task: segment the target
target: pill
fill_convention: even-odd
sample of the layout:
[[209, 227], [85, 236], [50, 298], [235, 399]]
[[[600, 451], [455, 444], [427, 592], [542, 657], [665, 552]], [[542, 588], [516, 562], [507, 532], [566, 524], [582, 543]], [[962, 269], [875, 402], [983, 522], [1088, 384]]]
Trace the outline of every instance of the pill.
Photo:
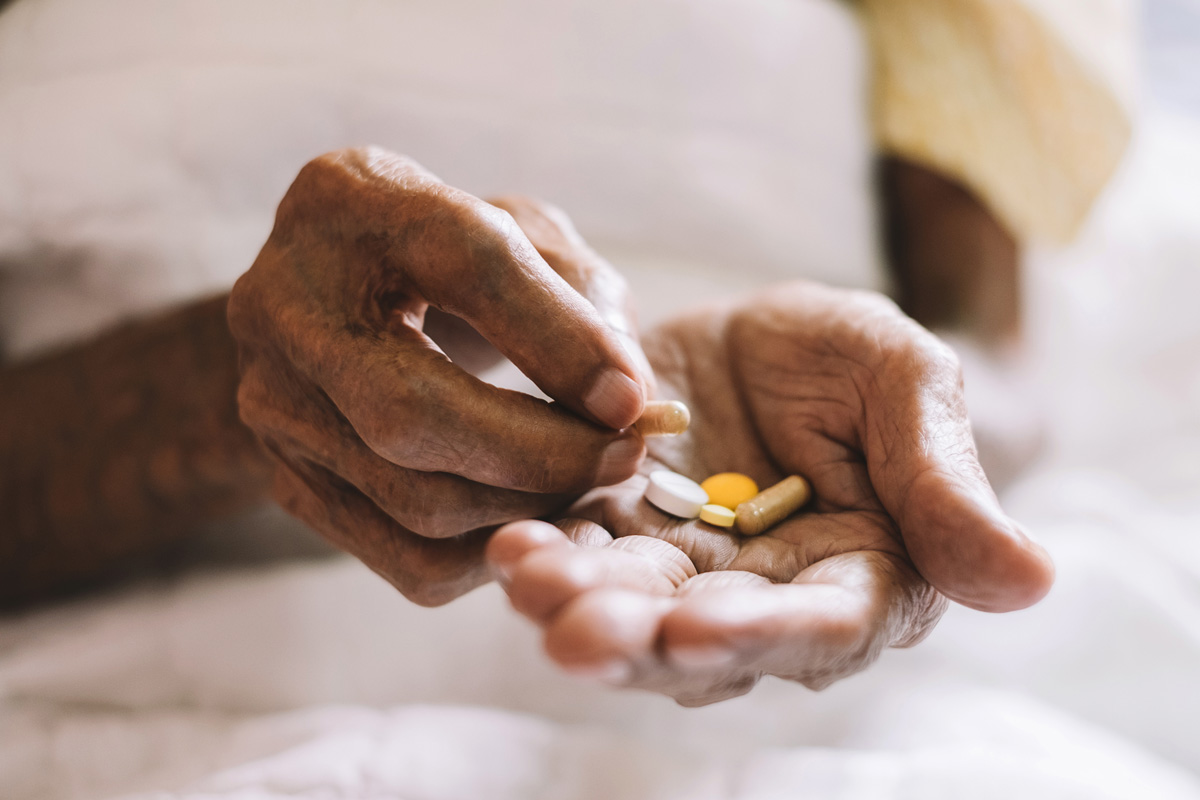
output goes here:
[[727, 472], [712, 475], [701, 483], [701, 487], [705, 489], [709, 497], [709, 502], [733, 510], [740, 504], [752, 499], [759, 493], [759, 489], [754, 480], [740, 473]]
[[726, 528], [730, 528], [734, 525], [736, 516], [734, 511], [722, 505], [714, 504], [709, 504], [703, 505], [698, 516], [702, 521], [718, 527]]
[[666, 470], [658, 470], [651, 473], [644, 495], [646, 500], [667, 514], [688, 519], [698, 517], [703, 506], [708, 503], [708, 497], [700, 485], [685, 476]]
[[686, 431], [690, 423], [690, 411], [684, 403], [677, 401], [650, 401], [645, 404], [643, 413], [633, 426], [644, 436], [666, 436], [679, 435]]
[[736, 524], [739, 532], [747, 536], [760, 534], [782, 521], [808, 502], [811, 493], [809, 485], [802, 477], [792, 475], [760, 493], [752, 499], [742, 503], [736, 508]]

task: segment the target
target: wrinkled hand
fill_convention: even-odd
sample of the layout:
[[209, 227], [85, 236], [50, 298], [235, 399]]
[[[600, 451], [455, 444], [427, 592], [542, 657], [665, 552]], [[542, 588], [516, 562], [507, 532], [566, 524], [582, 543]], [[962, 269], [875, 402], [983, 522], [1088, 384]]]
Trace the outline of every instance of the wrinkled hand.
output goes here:
[[[820, 688], [870, 665], [884, 647], [913, 645], [927, 635], [945, 610], [947, 597], [980, 610], [1001, 611], [1027, 607], [1046, 594], [1054, 577], [1051, 561], [1002, 511], [978, 463], [963, 400], [960, 374], [953, 352], [879, 296], [792, 283], [731, 308], [707, 309], [652, 332], [643, 342], [665, 394], [690, 404], [693, 427], [679, 439], [652, 440], [643, 473], [619, 485], [595, 490], [576, 502], [558, 528], [536, 520], [513, 523], [495, 532], [487, 555], [516, 608], [543, 627], [547, 652], [568, 671], [614, 683], [660, 691], [687, 705], [702, 705], [745, 693], [766, 673]], [[758, 537], [748, 538], [698, 522], [669, 518], [641, 499], [647, 473], [661, 465], [699, 480], [723, 470], [747, 473], [764, 487], [791, 473], [807, 477], [816, 497], [803, 511]]]
[[[419, 604], [440, 604], [487, 580], [482, 556], [487, 534], [499, 523], [555, 512], [585, 490], [622, 481], [634, 474], [644, 453], [641, 438], [625, 428], [640, 414], [649, 376], [627, 309], [625, 282], [583, 243], [561, 212], [515, 197], [489, 204], [447, 186], [406, 158], [369, 149], [336, 152], [316, 159], [302, 170], [280, 205], [274, 229], [252, 268], [236, 283], [229, 302], [229, 325], [240, 346], [240, 414], [277, 458], [275, 494], [283, 506], [368, 565]], [[556, 403], [493, 387], [469, 373], [489, 362], [490, 341]]]

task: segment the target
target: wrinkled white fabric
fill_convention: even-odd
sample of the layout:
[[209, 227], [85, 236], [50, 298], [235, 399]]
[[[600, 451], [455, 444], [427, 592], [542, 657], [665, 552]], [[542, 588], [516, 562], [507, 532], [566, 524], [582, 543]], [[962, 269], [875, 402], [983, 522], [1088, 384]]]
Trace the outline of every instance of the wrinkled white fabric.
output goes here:
[[[1200, 181], [1196, 120], [1161, 115], [1147, 123], [1133, 159], [1086, 239], [1073, 252], [1045, 257], [1034, 274], [1038, 385], [1047, 393], [1052, 423], [1047, 454], [1004, 498], [1009, 509], [1048, 545], [1059, 567], [1059, 582], [1045, 602], [1025, 612], [997, 617], [954, 607], [929, 641], [912, 650], [887, 652], [875, 667], [820, 694], [770, 679], [745, 698], [699, 710], [682, 710], [661, 697], [595, 688], [558, 675], [539, 652], [537, 637], [489, 586], [436, 611], [411, 606], [355, 561], [344, 559], [181, 579], [29, 615], [0, 625], [0, 785], [14, 798], [170, 797], [185, 798], [668, 798], [1182, 798], [1200, 798], [1200, 539], [1200, 465], [1200, 320], [1186, 308], [1199, 286], [1200, 208], [1175, 202], [1181, 174]], [[686, 304], [657, 293], [680, 275], [662, 266], [633, 273], [642, 295]], [[694, 285], [701, 296], [722, 287], [702, 274]]]
[[[580, 684], [557, 673], [540, 653], [536, 635], [489, 586], [435, 611], [411, 606], [359, 563], [344, 558], [174, 578], [0, 621], [0, 796], [7, 800], [389, 798], [412, 800], [709, 800], [976, 798], [1200, 798], [1200, 462], [1200, 289], [1199, 120], [1163, 113], [1146, 119], [1131, 158], [1081, 243], [1067, 252], [1040, 255], [1029, 286], [1036, 361], [1028, 378], [1043, 395], [1050, 421], [1046, 454], [1004, 497], [1007, 507], [1048, 545], [1059, 567], [1059, 582], [1045, 602], [1026, 612], [995, 617], [955, 607], [929, 640], [913, 650], [886, 652], [875, 667], [820, 694], [768, 679], [747, 697], [704, 709], [684, 710], [663, 698]], [[112, 299], [125, 312], [228, 280], [252, 257], [295, 162], [339, 140], [364, 93], [343, 97], [342, 116], [306, 112], [308, 77], [286, 77], [297, 62], [266, 48], [260, 71], [232, 87], [202, 60], [183, 71], [186, 33], [204, 40], [205, 3], [142, 3], [147, 13], [125, 31], [84, 14], [97, 34], [35, 60], [43, 71], [15, 90], [9, 65], [31, 56], [20, 42], [41, 41], [83, 3], [23, 1], [0, 17], [0, 136], [15, 136], [14, 109], [62, 115], [55, 137], [0, 146], [0, 247], [5, 259], [39, 253], [34, 280], [84, 281], [87, 307], [32, 293], [62, 313], [53, 325], [12, 335], [24, 347], [83, 332], [76, 318], [104, 312], [91, 298]], [[556, 150], [523, 121], [532, 111], [515, 99], [446, 103], [406, 88], [405, 104], [374, 106], [378, 123], [439, 154], [429, 166], [480, 191], [518, 188], [547, 194], [621, 248], [647, 318], [772, 277], [792, 252], [803, 267], [837, 249], [825, 268], [870, 264], [870, 244], [842, 239], [868, 220], [866, 196], [842, 188], [866, 174], [859, 130], [808, 180], [803, 144], [779, 168], [779, 183], [739, 177], [762, 131], [713, 135], [730, 146], [728, 161], [686, 156], [685, 120], [614, 131], [593, 166], [560, 174], [534, 155], [575, 153], [579, 139]], [[805, 25], [786, 26], [793, 4], [761, 1], [755, 37], [795, 37]], [[645, 113], [675, 88], [656, 85], [625, 99], [631, 81], [592, 96]], [[634, 198], [608, 175], [623, 154], [658, 170]], [[137, 26], [187, 11], [172, 45], [138, 43]], [[203, 110], [185, 120], [163, 86], [186, 72]], [[505, 147], [535, 137], [497, 161], [491, 135], [472, 132], [494, 109], [508, 129]], [[214, 13], [240, 14], [268, 30], [278, 4], [210, 4]], [[415, 122], [425, 113], [465, 123], [449, 144]], [[389, 58], [390, 30], [367, 30], [370, 58]], [[827, 12], [831, 39], [855, 47], [839, 12]], [[752, 26], [730, 11], [709, 37]], [[645, 13], [693, 17], [681, 4], [660, 2]], [[792, 224], [756, 212], [770, 207], [786, 218], [810, 208], [816, 216]], [[817, 87], [844, 80], [831, 72], [794, 79]], [[343, 91], [335, 76], [318, 97], [331, 104]], [[326, 31], [299, 23], [292, 33], [320, 40]], [[347, 2], [348, 15], [392, 8]], [[698, 191], [686, 174], [694, 167], [712, 191]], [[58, 152], [64, 161], [42, 164], [28, 158]], [[581, 115], [574, 136], [588, 136], [593, 125]], [[497, 14], [489, 27], [519, 37]], [[226, 30], [232, 51], [252, 45]], [[86, 62], [74, 75], [50, 67]], [[154, 68], [135, 65], [153, 47]], [[449, 2], [446, 23], [466, 5]], [[762, 114], [786, 113], [760, 99]], [[136, 88], [116, 92], [120, 74]]]
[[585, 237], [606, 249], [745, 268], [768, 275], [806, 274], [843, 284], [871, 283], [876, 276], [862, 37], [849, 11], [831, 0], [505, 0], [173, 0], [17, 0], [0, 17], [0, 276], [9, 279], [0, 304], [0, 338], [15, 355], [92, 332], [107, 323], [201, 291], [222, 291], [251, 264], [269, 229], [274, 208], [301, 165], [323, 151], [373, 143], [407, 154], [454, 185], [480, 195], [525, 192], [567, 207]]

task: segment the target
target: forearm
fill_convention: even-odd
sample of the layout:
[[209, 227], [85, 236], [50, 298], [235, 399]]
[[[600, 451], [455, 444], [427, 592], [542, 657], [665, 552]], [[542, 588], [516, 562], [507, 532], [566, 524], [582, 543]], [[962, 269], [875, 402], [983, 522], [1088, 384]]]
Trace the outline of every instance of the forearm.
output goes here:
[[64, 589], [192, 530], [198, 525], [260, 502], [266, 498], [272, 469], [261, 445], [237, 417], [237, 350], [225, 324], [225, 296], [195, 303], [160, 317], [124, 326], [82, 346], [4, 370], [0, 379], [0, 604], [8, 606]]

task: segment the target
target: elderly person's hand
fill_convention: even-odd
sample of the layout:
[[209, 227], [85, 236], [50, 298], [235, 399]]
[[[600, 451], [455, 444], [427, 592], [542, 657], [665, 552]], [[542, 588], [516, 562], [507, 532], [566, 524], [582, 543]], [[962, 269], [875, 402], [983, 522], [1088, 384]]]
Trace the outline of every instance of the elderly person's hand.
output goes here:
[[[652, 440], [643, 473], [617, 486], [594, 490], [575, 504], [558, 528], [540, 521], [519, 521], [496, 531], [487, 554], [517, 609], [543, 627], [547, 652], [565, 669], [606, 681], [664, 692], [687, 706], [710, 703], [746, 692], [766, 673], [819, 688], [868, 666], [885, 647], [914, 645], [930, 632], [951, 599], [982, 610], [1001, 611], [1029, 606], [1046, 594], [1054, 577], [1051, 560], [1002, 511], [978, 463], [964, 405], [959, 369], [950, 350], [881, 297], [797, 283], [773, 290], [734, 308], [705, 309], [655, 331], [643, 341], [665, 395], [687, 401], [694, 415], [691, 430], [677, 439]], [[816, 497], [808, 507], [761, 536], [749, 538], [701, 523], [670, 518], [641, 499], [648, 471], [664, 466], [698, 480], [725, 470], [748, 474], [764, 487], [791, 473], [809, 479]]]
[[[347, 150], [317, 158], [302, 170], [280, 205], [273, 232], [252, 268], [235, 284], [227, 312], [241, 360], [240, 413], [277, 459], [275, 494], [283, 506], [389, 580], [408, 597], [424, 605], [445, 602], [488, 579], [482, 556], [487, 534], [499, 523], [551, 514], [593, 487], [619, 483], [634, 475], [645, 452], [641, 438], [627, 427], [641, 414], [649, 373], [627, 310], [625, 282], [585, 246], [561, 212], [514, 198], [491, 205], [444, 184], [411, 161], [380, 150]], [[556, 402], [493, 387], [470, 374], [489, 360], [484, 343], [490, 342]]]

